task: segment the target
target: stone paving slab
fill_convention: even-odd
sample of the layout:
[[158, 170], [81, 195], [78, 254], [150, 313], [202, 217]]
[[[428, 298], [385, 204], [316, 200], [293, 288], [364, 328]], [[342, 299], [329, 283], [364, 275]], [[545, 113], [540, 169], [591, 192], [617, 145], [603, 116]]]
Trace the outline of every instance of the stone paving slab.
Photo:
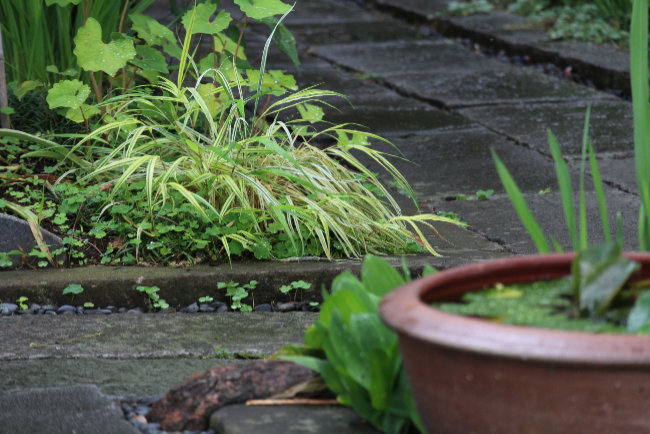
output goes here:
[[443, 107], [462, 107], [518, 101], [523, 103], [574, 100], [606, 100], [614, 97], [568, 81], [549, 76], [537, 70], [520, 68], [481, 56], [457, 45], [436, 41], [398, 41], [389, 43], [337, 44], [312, 47], [311, 51], [318, 56], [356, 71], [364, 72], [380, 78], [387, 85], [408, 96], [428, 101]]
[[[604, 181], [617, 188], [630, 193], [638, 194], [637, 179], [636, 179], [634, 155], [608, 155], [597, 159], [601, 177]], [[579, 167], [580, 162], [575, 159], [569, 163], [574, 167]]]
[[[512, 252], [520, 254], [533, 254], [537, 251], [527, 232], [519, 220], [508, 198], [503, 196], [484, 201], [455, 201], [435, 204], [456, 213], [470, 225], [471, 229], [488, 238], [499, 243]], [[571, 250], [571, 244], [565, 222], [559, 192], [542, 195], [529, 194], [525, 196], [532, 213], [547, 236], [554, 236], [565, 250]], [[622, 215], [624, 248], [628, 250], [638, 249], [637, 228], [637, 220], [639, 208], [638, 197], [612, 189], [606, 189], [606, 194], [610, 227], [613, 232], [616, 227], [616, 212], [620, 211]], [[603, 241], [603, 236], [595, 193], [591, 192], [586, 194], [589, 244]]]
[[538, 104], [527, 104], [519, 103], [496, 106], [474, 107], [459, 110], [460, 114], [484, 125], [492, 130], [511, 138], [524, 145], [550, 155], [546, 128], [550, 128], [565, 154], [581, 154], [584, 122], [587, 108], [591, 104], [591, 110], [589, 135], [597, 153], [602, 152], [632, 151], [634, 147], [633, 136], [633, 116], [631, 103], [624, 101], [603, 101], [599, 102], [578, 101], [566, 103]]
[[403, 16], [420, 21], [421, 20], [431, 20], [437, 16], [438, 14], [446, 11], [448, 6], [449, 0], [372, 0], [375, 4], [383, 9], [398, 13]]
[[[556, 189], [555, 171], [551, 160], [537, 152], [517, 145], [503, 136], [492, 132], [475, 124], [473, 128], [428, 133], [401, 138], [391, 138], [394, 144], [408, 161], [397, 159], [391, 160], [411, 185], [419, 201], [429, 203], [455, 197], [459, 194], [473, 195], [478, 190], [493, 189], [497, 194], [505, 192], [495, 168], [490, 149], [494, 149], [509, 169], [522, 191], [535, 193], [549, 187]], [[374, 143], [375, 148], [385, 152], [398, 153], [386, 143]], [[386, 174], [368, 158], [361, 159], [371, 170]], [[446, 202], [442, 202], [439, 208], [444, 209]], [[577, 182], [577, 172], [573, 179]]]
[[96, 358], [119, 358], [215, 357], [215, 347], [225, 354], [249, 354], [255, 356], [268, 356], [289, 343], [297, 344], [302, 343], [305, 329], [315, 321], [317, 314], [308, 312], [276, 313], [252, 313], [188, 314], [123, 314], [100, 316], [63, 315], [59, 316], [22, 316], [2, 318], [2, 345], [0, 349], [0, 360], [25, 360], [61, 358], [91, 359]]
[[224, 407], [213, 414], [210, 419], [210, 427], [218, 433], [231, 434], [326, 434], [332, 433], [343, 434], [370, 434], [379, 432], [366, 422], [349, 407], [326, 405], [310, 405], [249, 406], [243, 404]]
[[91, 433], [96, 434], [139, 434], [139, 430], [125, 420], [122, 411], [114, 398], [105, 395], [95, 386], [89, 385], [39, 389], [15, 392], [0, 392], [0, 431], [5, 433], [20, 434], [46, 433], [51, 434]]
[[284, 22], [290, 29], [293, 24], [311, 24], [317, 26], [324, 24], [366, 21], [372, 21], [376, 20], [377, 14], [372, 12], [368, 12], [358, 5], [352, 2], [346, 2], [344, 3], [333, 0], [321, 0], [317, 1], [309, 0], [299, 0], [296, 4], [294, 11], [287, 16]]
[[166, 358], [164, 359], [62, 359], [20, 360], [0, 360], [0, 389], [6, 392], [23, 390], [27, 388], [62, 387], [72, 385], [93, 384], [100, 388], [103, 393], [119, 396], [134, 396], [138, 397], [156, 395], [166, 392], [175, 385], [197, 373], [216, 367], [236, 363], [247, 363], [247, 360], [235, 360], [208, 358], [204, 359], [188, 358]]

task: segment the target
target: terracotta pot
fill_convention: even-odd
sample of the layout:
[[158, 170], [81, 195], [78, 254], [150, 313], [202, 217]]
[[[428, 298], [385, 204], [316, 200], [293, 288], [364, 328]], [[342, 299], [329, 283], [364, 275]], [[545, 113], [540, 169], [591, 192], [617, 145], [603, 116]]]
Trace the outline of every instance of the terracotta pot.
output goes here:
[[[551, 330], [499, 324], [445, 313], [429, 306], [431, 302], [453, 299], [468, 291], [485, 288], [499, 282], [504, 284], [557, 278], [570, 274], [571, 254], [521, 257], [483, 262], [444, 271], [409, 283], [388, 294], [380, 304], [380, 314], [384, 322], [398, 333], [400, 349], [419, 412], [429, 433], [557, 433], [615, 433], [650, 432], [650, 336], [614, 335]], [[650, 254], [627, 254], [626, 256], [642, 263], [642, 270], [634, 275], [633, 279], [650, 276]]]

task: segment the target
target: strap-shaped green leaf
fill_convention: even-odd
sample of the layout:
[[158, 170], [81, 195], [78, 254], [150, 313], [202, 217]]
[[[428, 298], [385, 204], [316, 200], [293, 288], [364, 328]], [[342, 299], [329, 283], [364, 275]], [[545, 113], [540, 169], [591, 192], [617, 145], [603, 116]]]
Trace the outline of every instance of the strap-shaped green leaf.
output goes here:
[[134, 46], [133, 41], [127, 38], [122, 38], [114, 40], [109, 43], [104, 43], [101, 38], [102, 31], [100, 23], [90, 16], [85, 25], [79, 29], [74, 39], [75, 45], [74, 53], [77, 57], [78, 63], [85, 71], [102, 71], [113, 77], [118, 70], [126, 66], [127, 62], [135, 57], [136, 53]]

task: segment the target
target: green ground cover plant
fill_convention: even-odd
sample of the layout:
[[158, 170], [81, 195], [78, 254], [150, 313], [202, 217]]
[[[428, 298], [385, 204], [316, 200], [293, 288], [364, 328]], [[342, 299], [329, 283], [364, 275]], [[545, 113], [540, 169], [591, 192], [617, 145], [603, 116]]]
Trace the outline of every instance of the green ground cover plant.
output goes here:
[[[154, 20], [131, 16], [138, 39], [158, 41], [170, 50], [180, 53], [176, 76], [126, 88], [86, 104], [92, 89], [81, 81], [65, 80], [56, 83], [48, 92], [48, 104], [62, 108], [66, 116], [93, 129], [86, 134], [65, 134], [48, 138], [14, 130], [0, 130], [8, 150], [0, 156], [6, 165], [0, 209], [24, 210], [63, 237], [64, 246], [37, 265], [62, 264], [61, 254], [72, 263], [98, 262], [108, 264], [212, 262], [245, 254], [261, 259], [301, 256], [359, 256], [365, 253], [416, 252], [424, 248], [435, 254], [417, 225], [452, 220], [435, 215], [402, 216], [396, 203], [377, 178], [356, 159], [355, 153], [364, 153], [392, 173], [396, 184], [413, 197], [412, 190], [383, 153], [373, 150], [368, 140], [384, 140], [376, 135], [355, 130], [351, 125], [331, 125], [322, 130], [313, 129], [313, 123], [321, 120], [323, 99], [343, 95], [313, 88], [298, 90], [292, 77], [280, 71], [265, 71], [265, 60], [270, 44], [283, 29], [278, 13], [286, 16], [291, 6], [275, 1], [262, 16], [246, 2], [237, 2], [248, 16], [269, 24], [273, 30], [266, 44], [259, 69], [248, 67], [238, 39], [226, 41], [202, 59], [194, 59], [193, 34], [211, 37], [214, 48], [219, 35], [231, 20], [221, 10], [211, 22], [217, 6], [201, 3], [180, 18], [187, 31], [182, 45], [171, 49], [165, 32]], [[128, 67], [126, 56], [118, 56], [107, 75]], [[48, 248], [39, 242], [39, 248], [23, 255], [47, 254]], [[24, 160], [43, 172], [35, 176], [25, 169]], [[323, 138], [334, 144], [324, 148], [315, 143]], [[97, 27], [78, 30], [98, 35]], [[87, 54], [75, 51], [80, 61]], [[291, 43], [282, 42], [290, 53]], [[103, 49], [121, 52], [114, 46]], [[132, 65], [141, 73], [147, 69]]]
[[630, 19], [632, 7], [632, 0], [597, 0], [593, 1], [575, 0], [469, 0], [467, 1], [453, 1], [449, 4], [448, 13], [455, 16], [463, 16], [479, 13], [486, 13], [496, 10], [503, 10], [524, 16], [528, 19], [532, 26], [543, 28], [548, 32], [549, 40], [575, 40], [584, 41], [596, 44], [609, 43], [620, 45], [626, 45], [629, 40]]

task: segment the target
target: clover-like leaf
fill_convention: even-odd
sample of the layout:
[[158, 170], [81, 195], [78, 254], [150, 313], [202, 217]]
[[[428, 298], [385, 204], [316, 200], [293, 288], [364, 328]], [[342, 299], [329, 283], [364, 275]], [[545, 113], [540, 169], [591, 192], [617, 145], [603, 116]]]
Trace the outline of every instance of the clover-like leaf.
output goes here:
[[306, 120], [312, 123], [322, 120], [324, 113], [322, 107], [313, 104], [303, 103], [297, 106], [299, 112], [302, 119]]
[[91, 17], [89, 17], [85, 25], [79, 29], [74, 39], [75, 45], [74, 53], [77, 57], [78, 63], [82, 68], [88, 71], [103, 71], [113, 77], [118, 70], [124, 67], [128, 61], [135, 57], [136, 53], [132, 40], [126, 38], [122, 38], [114, 40], [109, 43], [104, 43], [101, 38], [102, 31], [101, 26], [98, 21]]
[[163, 45], [166, 43], [175, 44], [176, 42], [173, 32], [168, 28], [160, 23], [155, 19], [148, 16], [136, 13], [128, 15], [133, 24], [132, 28], [137, 34], [139, 38], [143, 40], [150, 46], [159, 45]]
[[233, 0], [239, 6], [242, 12], [246, 14], [250, 18], [258, 20], [276, 15], [282, 15], [289, 11], [291, 7], [290, 5], [286, 4], [279, 0]]
[[66, 107], [72, 109], [78, 109], [83, 104], [90, 93], [90, 88], [80, 81], [75, 79], [76, 80], [64, 80], [57, 83], [49, 90], [46, 100], [50, 109], [61, 107]]
[[[212, 22], [210, 20], [211, 16], [216, 12], [217, 4], [207, 3], [208, 2], [199, 4], [195, 8], [195, 19], [192, 31], [192, 34], [196, 34], [200, 33], [213, 35], [221, 32], [227, 28], [231, 20], [231, 14], [223, 10], [222, 9]], [[189, 10], [182, 18], [182, 24], [187, 29], [189, 25], [193, 11]]]

